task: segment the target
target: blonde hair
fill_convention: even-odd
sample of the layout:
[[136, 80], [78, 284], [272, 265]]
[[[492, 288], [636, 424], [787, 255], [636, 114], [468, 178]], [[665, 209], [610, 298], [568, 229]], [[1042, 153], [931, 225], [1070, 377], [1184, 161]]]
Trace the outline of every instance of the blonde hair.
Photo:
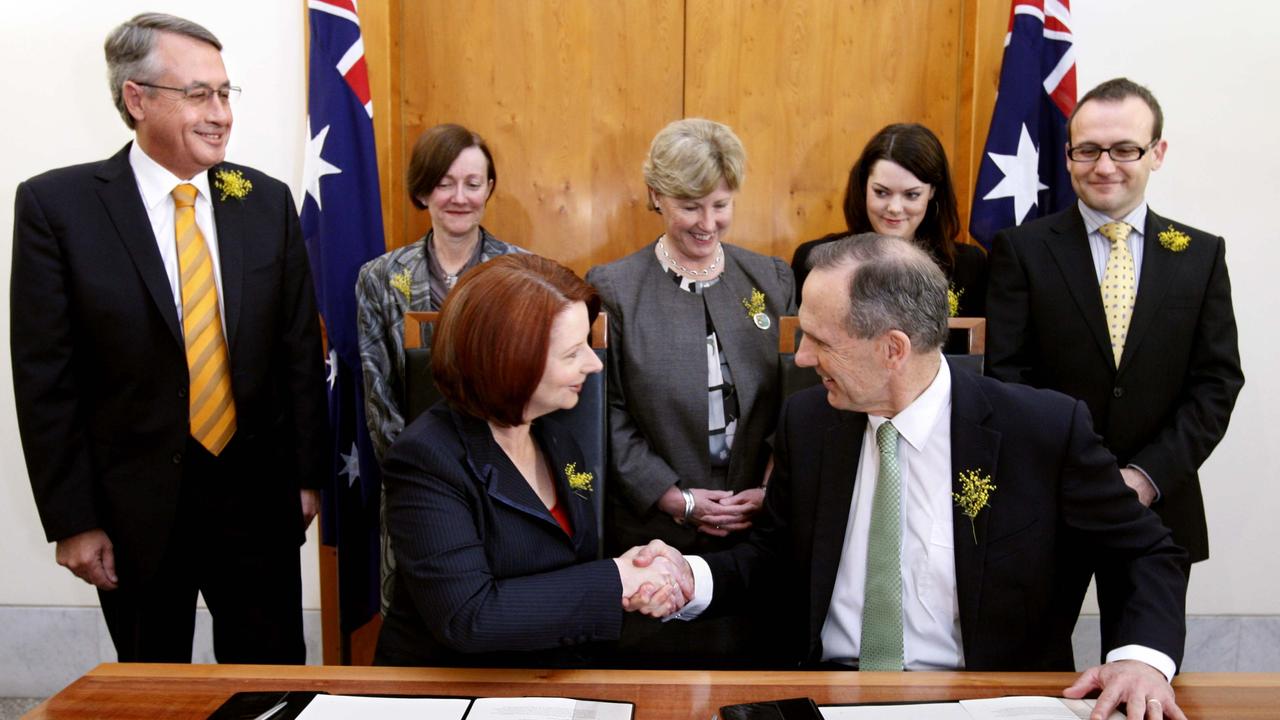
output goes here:
[[[679, 199], [696, 199], [709, 195], [723, 179], [731, 191], [737, 191], [745, 176], [745, 151], [740, 140], [727, 125], [700, 118], [688, 118], [671, 122], [654, 137], [643, 170], [646, 185], [656, 193]], [[647, 203], [651, 211], [655, 209], [651, 194]]]

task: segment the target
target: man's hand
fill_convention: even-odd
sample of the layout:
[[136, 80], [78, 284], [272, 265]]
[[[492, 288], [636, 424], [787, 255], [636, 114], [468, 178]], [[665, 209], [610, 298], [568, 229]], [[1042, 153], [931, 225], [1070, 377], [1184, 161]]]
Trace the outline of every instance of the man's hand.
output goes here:
[[319, 491], [308, 489], [302, 489], [300, 493], [302, 529], [305, 533], [316, 516], [320, 507]]
[[1123, 703], [1126, 708], [1126, 720], [1160, 720], [1165, 717], [1174, 720], [1187, 720], [1185, 715], [1175, 702], [1174, 691], [1162, 672], [1138, 660], [1122, 660], [1090, 668], [1083, 673], [1074, 684], [1063, 691], [1064, 698], [1082, 698], [1096, 690], [1101, 691], [1090, 720], [1104, 720]]
[[105, 532], [99, 529], [94, 529], [57, 541], [56, 546], [56, 559], [58, 564], [68, 568], [74, 574], [86, 582], [104, 590], [113, 590], [117, 588], [118, 582], [115, 566], [113, 546]]
[[1121, 468], [1120, 471], [1125, 484], [1136, 493], [1142, 505], [1150, 507], [1156, 498], [1156, 491], [1152, 484], [1142, 472], [1133, 468]]
[[644, 546], [637, 546], [626, 553], [623, 557], [629, 559], [637, 567], [647, 567], [661, 556], [671, 563], [674, 578], [683, 597], [687, 600], [693, 598], [695, 587], [692, 569], [687, 561], [680, 552], [658, 539], [654, 539]]

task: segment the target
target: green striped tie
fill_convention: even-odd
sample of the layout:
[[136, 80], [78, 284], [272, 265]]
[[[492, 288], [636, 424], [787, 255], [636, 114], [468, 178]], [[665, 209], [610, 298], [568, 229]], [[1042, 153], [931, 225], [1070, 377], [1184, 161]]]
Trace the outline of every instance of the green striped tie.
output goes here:
[[864, 671], [903, 671], [903, 633], [901, 555], [901, 476], [897, 456], [898, 430], [887, 420], [876, 430], [880, 459], [876, 490], [874, 494], [869, 535], [860, 649], [860, 669]]

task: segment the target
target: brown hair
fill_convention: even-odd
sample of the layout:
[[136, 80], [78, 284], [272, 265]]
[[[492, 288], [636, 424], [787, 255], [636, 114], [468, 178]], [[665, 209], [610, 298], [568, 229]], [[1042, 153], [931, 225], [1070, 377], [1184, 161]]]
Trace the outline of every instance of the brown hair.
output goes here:
[[467, 272], [445, 299], [433, 341], [432, 372], [442, 396], [458, 410], [501, 426], [523, 425], [523, 413], [544, 372], [552, 325], [557, 315], [568, 306], [579, 301], [586, 304], [590, 322], [598, 315], [601, 302], [596, 290], [560, 263], [532, 254], [502, 255]]
[[456, 124], [441, 124], [424, 131], [415, 143], [410, 159], [406, 177], [407, 190], [412, 203], [419, 209], [425, 209], [427, 205], [419, 199], [431, 194], [458, 156], [469, 147], [478, 147], [486, 158], [488, 167], [488, 179], [492, 187], [496, 187], [496, 170], [492, 154], [483, 138], [473, 131]]
[[931, 254], [948, 275], [953, 268], [955, 259], [955, 241], [960, 227], [955, 193], [944, 149], [936, 135], [925, 126], [913, 123], [901, 123], [888, 125], [871, 138], [850, 170], [844, 201], [844, 211], [848, 229], [852, 233], [874, 232], [866, 208], [867, 186], [872, 167], [880, 160], [887, 160], [899, 165], [933, 188], [934, 193], [916, 233], [916, 241]]
[[1137, 97], [1147, 105], [1153, 116], [1152, 141], [1161, 139], [1163, 128], [1163, 113], [1160, 105], [1153, 94], [1148, 88], [1126, 78], [1121, 77], [1107, 80], [1090, 90], [1079, 100], [1068, 119], [1068, 143], [1071, 144], [1071, 129], [1074, 119], [1080, 108], [1090, 101], [1119, 103], [1130, 97]]

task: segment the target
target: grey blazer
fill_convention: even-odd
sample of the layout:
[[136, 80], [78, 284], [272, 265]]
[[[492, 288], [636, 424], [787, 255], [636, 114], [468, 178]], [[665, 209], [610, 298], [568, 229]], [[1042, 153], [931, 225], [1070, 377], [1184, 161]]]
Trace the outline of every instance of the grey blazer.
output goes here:
[[[625, 547], [657, 537], [683, 550], [704, 546], [695, 530], [674, 524], [670, 517], [653, 507], [668, 487], [728, 489], [736, 492], [759, 485], [771, 451], [767, 441], [775, 426], [781, 402], [778, 378], [778, 316], [795, 313], [793, 275], [784, 261], [725, 244], [725, 268], [717, 284], [707, 289], [704, 296], [735, 382], [740, 414], [725, 481], [712, 478], [708, 446], [706, 327], [703, 298], [680, 289], [663, 270], [650, 244], [623, 259], [591, 269], [586, 278], [600, 292], [609, 316], [609, 439], [611, 496], [607, 538], [617, 547]], [[755, 288], [764, 292], [769, 329], [759, 329], [743, 304]]]

